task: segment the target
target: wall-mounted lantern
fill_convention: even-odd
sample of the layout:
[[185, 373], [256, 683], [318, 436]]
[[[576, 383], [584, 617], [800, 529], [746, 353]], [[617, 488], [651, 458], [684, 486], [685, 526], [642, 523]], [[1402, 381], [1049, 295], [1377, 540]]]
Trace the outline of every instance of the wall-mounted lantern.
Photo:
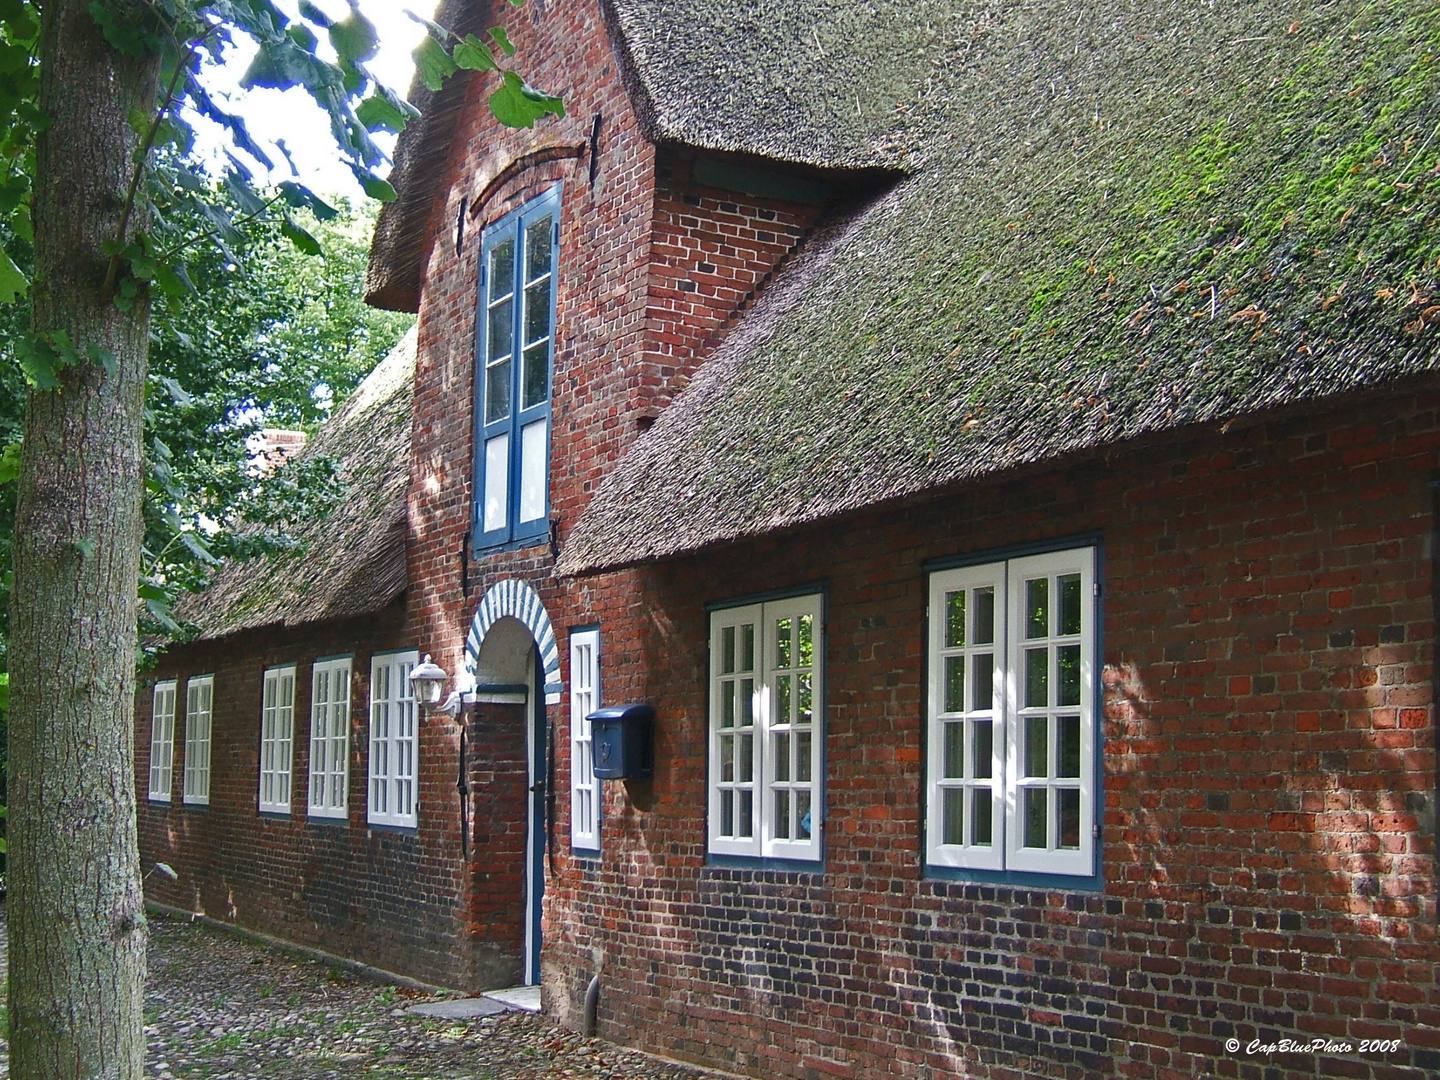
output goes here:
[[453, 718], [458, 715], [461, 705], [461, 693], [453, 692], [441, 703], [444, 687], [449, 677], [445, 671], [433, 662], [430, 654], [426, 654], [423, 661], [411, 670], [409, 680], [417, 699], [423, 707], [429, 711], [443, 713]]
[[593, 774], [597, 779], [634, 779], [650, 777], [653, 773], [653, 734], [655, 710], [647, 704], [630, 704], [602, 708], [587, 715], [592, 732]]

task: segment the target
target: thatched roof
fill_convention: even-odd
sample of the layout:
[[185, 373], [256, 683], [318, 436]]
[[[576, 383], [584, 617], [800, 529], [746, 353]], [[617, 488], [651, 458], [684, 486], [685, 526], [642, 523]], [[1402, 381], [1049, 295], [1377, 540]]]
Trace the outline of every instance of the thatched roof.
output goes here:
[[339, 479], [349, 487], [341, 504], [327, 518], [302, 525], [294, 531], [305, 547], [299, 552], [251, 560], [226, 566], [205, 592], [185, 598], [176, 610], [181, 618], [199, 626], [205, 638], [215, 638], [245, 630], [359, 616], [382, 610], [404, 593], [406, 582], [406, 503], [417, 334], [413, 327], [386, 359], [374, 369], [316, 435], [302, 456], [325, 454], [339, 461]]
[[[803, 166], [853, 170], [893, 168], [903, 162], [903, 148], [890, 141], [898, 105], [912, 98], [914, 86], [928, 69], [928, 46], [939, 31], [925, 13], [936, 9], [935, 0], [633, 0], [597, 0], [622, 62], [622, 74], [647, 135], [654, 142], [761, 157]], [[382, 209], [371, 251], [366, 301], [380, 307], [417, 312], [425, 241], [454, 133], [465, 104], [469, 76], [462, 73], [434, 94], [417, 81], [410, 95], [423, 114], [400, 135], [392, 181], [400, 198]], [[434, 21], [459, 33], [480, 32], [488, 4], [474, 0], [445, 0]]]
[[[571, 574], [636, 563], [922, 494], [986, 474], [1202, 421], [1218, 420], [1434, 373], [1440, 365], [1440, 8], [1406, 2], [1115, 0], [951, 1], [912, 9], [937, 31], [925, 68], [893, 138], [913, 154], [914, 176], [817, 238], [607, 479], [565, 543], [559, 571]], [[855, 50], [883, 51], [884, 41], [853, 41]]]

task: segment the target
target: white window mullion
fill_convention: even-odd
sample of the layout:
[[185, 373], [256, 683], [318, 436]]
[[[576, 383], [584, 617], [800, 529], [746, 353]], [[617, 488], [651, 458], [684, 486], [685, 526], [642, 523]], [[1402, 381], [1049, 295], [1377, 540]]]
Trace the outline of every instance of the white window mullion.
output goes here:
[[192, 805], [208, 805], [210, 792], [211, 751], [213, 722], [213, 675], [191, 677], [187, 682], [186, 709], [186, 733], [183, 787], [183, 802]]
[[418, 779], [418, 706], [409, 678], [410, 671], [419, 663], [418, 652], [410, 652], [378, 655], [372, 658], [371, 687], [368, 821], [373, 824], [412, 828], [417, 826]]
[[318, 662], [313, 666], [308, 811], [310, 816], [343, 820], [347, 815], [351, 662], [349, 657]]
[[597, 852], [600, 848], [601, 787], [593, 773], [593, 748], [591, 725], [586, 716], [600, 706], [599, 655], [599, 630], [573, 631], [570, 636], [571, 707], [570, 712], [571, 757], [571, 846], [580, 851]]
[[1006, 761], [1014, 795], [1007, 802], [1007, 867], [1019, 871], [1087, 875], [1094, 872], [1095, 751], [1094, 680], [1095, 653], [1093, 548], [1014, 559], [1009, 566], [1009, 744]]
[[763, 712], [764, 734], [760, 743], [763, 781], [761, 791], [764, 846], [762, 853], [771, 858], [818, 859], [821, 827], [819, 769], [820, 700], [823, 651], [820, 596], [814, 595], [764, 604], [763, 634], [765, 666], [762, 677], [766, 706]]
[[259, 793], [258, 806], [262, 813], [290, 814], [291, 772], [293, 753], [293, 723], [296, 668], [293, 664], [269, 669], [264, 673], [263, 682]]
[[714, 854], [818, 861], [823, 817], [823, 654], [822, 599], [818, 594], [714, 612], [711, 626], [709, 851]]
[[927, 787], [926, 847], [931, 864], [982, 869], [1001, 869], [1004, 865], [1004, 769], [1003, 764], [1005, 697], [1005, 568], [1003, 562], [933, 574], [930, 582]]
[[710, 701], [710, 850], [717, 854], [757, 856], [760, 851], [756, 782], [758, 746], [765, 704], [760, 681], [763, 644], [761, 637], [762, 608], [758, 605], [718, 612], [712, 617]]
[[148, 796], [151, 801], [170, 802], [173, 778], [173, 752], [175, 707], [177, 683], [173, 679], [156, 684], [153, 698], [149, 785]]

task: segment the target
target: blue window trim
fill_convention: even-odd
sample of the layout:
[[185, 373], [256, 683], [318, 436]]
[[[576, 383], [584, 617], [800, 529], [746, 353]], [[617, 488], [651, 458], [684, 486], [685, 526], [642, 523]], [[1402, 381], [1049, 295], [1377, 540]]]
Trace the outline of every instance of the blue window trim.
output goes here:
[[[478, 552], [537, 543], [548, 537], [550, 512], [550, 466], [553, 426], [550, 422], [555, 356], [557, 282], [559, 275], [559, 235], [562, 183], [558, 183], [487, 227], [482, 234], [476, 313], [474, 411], [472, 549]], [[550, 299], [551, 319], [545, 397], [542, 403], [524, 410], [520, 408], [523, 344], [523, 270], [527, 254], [524, 248], [527, 226], [535, 219], [552, 216]], [[505, 417], [487, 425], [484, 410], [486, 355], [489, 337], [487, 296], [490, 252], [507, 239], [515, 240], [515, 300], [512, 306], [512, 362], [509, 409]], [[543, 418], [546, 422], [545, 473], [545, 502], [543, 514], [534, 521], [518, 522], [522, 459], [521, 432], [524, 427]], [[508, 487], [505, 524], [487, 532], [483, 530], [485, 497], [485, 442], [502, 434], [509, 435]]]
[[922, 872], [925, 879], [1083, 892], [1102, 892], [1105, 886], [1103, 870], [1104, 812], [1104, 745], [1103, 682], [1098, 669], [1103, 666], [1104, 646], [1105, 552], [1102, 533], [1091, 532], [1038, 542], [1026, 543], [930, 560], [921, 563], [928, 596], [930, 574], [946, 570], [1012, 560], [1028, 556], [1091, 548], [1095, 551], [1095, 626], [1094, 635], [1097, 666], [1093, 706], [1096, 727], [1093, 784], [1095, 804], [1094, 820], [1097, 831], [1093, 871], [1090, 875], [1047, 874], [1027, 871], [974, 869], [932, 865], [925, 858], [927, 847], [925, 831], [928, 820], [929, 707], [924, 688], [929, 685], [930, 663], [930, 626], [928, 610], [922, 617], [921, 685], [923, 705], [920, 774], [918, 797], [919, 848]]

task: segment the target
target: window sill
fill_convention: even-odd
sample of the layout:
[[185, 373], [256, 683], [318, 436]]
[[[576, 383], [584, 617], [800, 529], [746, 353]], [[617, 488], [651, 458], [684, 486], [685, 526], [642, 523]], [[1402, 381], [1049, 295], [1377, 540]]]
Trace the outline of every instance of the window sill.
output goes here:
[[824, 857], [814, 860], [772, 857], [728, 855], [709, 853], [706, 860], [707, 867], [726, 869], [749, 869], [804, 873], [820, 875], [825, 874]]
[[1090, 875], [1077, 875], [1007, 870], [984, 870], [928, 864], [924, 866], [924, 877], [929, 880], [977, 884], [1009, 886], [1024, 889], [1056, 889], [1080, 892], [1102, 892], [1104, 888], [1103, 875], [1098, 872]]

